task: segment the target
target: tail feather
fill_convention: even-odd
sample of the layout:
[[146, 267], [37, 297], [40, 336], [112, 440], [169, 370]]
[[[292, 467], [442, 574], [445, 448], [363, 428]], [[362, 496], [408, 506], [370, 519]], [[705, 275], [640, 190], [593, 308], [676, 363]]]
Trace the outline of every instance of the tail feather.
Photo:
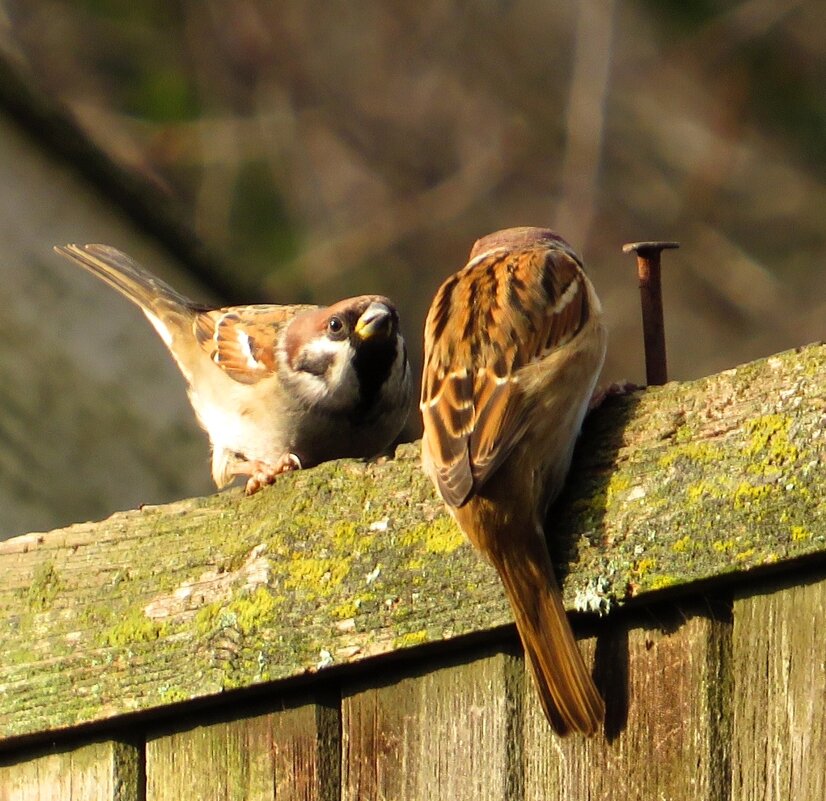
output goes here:
[[78, 264], [119, 292], [142, 309], [157, 316], [161, 313], [194, 307], [192, 302], [161, 280], [145, 270], [128, 255], [110, 246], [98, 244], [89, 244], [81, 246], [73, 244], [57, 246], [53, 249]]
[[596, 734], [604, 718], [604, 703], [590, 675], [577, 645], [564, 608], [561, 595], [544, 542], [537, 537], [535, 545], [523, 549], [506, 548], [490, 554], [503, 582], [534, 679], [544, 713], [555, 731], [562, 735], [575, 731], [588, 735]]

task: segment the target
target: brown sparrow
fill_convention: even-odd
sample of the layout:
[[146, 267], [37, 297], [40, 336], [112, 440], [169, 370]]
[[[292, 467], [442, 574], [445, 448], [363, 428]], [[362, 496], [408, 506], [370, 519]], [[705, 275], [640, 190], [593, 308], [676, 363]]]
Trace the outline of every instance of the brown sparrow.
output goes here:
[[219, 489], [237, 476], [249, 476], [245, 491], [250, 495], [282, 473], [338, 458], [375, 456], [388, 447], [401, 430], [409, 413], [411, 379], [405, 343], [399, 333], [399, 317], [390, 299], [372, 295], [345, 299], [329, 307], [262, 305], [215, 308], [200, 307], [152, 275], [125, 254], [109, 246], [94, 244], [80, 246], [71, 244], [54, 249], [82, 266], [139, 306], [166, 345], [189, 384], [189, 399], [212, 444], [212, 476]]
[[600, 303], [577, 255], [565, 241], [545, 228], [513, 228], [488, 235], [475, 243], [468, 264], [442, 284], [429, 310], [425, 328], [425, 350], [421, 408], [424, 422], [423, 465], [461, 528], [500, 574], [547, 719], [558, 733], [595, 733], [604, 717], [604, 705], [578, 649], [565, 612], [542, 527], [548, 505], [559, 493], [570, 465], [574, 445], [604, 359], [606, 340]]

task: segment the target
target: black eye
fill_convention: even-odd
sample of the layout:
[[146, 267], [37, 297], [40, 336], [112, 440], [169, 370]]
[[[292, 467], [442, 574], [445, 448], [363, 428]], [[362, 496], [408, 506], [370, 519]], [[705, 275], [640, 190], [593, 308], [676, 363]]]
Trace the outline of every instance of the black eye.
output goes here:
[[341, 318], [337, 316], [332, 316], [329, 320], [327, 325], [328, 333], [332, 336], [336, 338], [340, 337], [344, 330], [344, 324]]

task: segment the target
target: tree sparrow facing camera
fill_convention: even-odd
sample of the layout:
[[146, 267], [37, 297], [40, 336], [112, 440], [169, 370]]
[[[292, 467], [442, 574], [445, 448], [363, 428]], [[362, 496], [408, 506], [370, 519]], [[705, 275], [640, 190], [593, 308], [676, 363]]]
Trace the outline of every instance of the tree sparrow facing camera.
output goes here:
[[251, 495], [282, 472], [309, 467], [337, 458], [376, 456], [388, 447], [403, 428], [409, 412], [411, 383], [406, 347], [399, 330], [399, 317], [390, 299], [372, 294], [343, 300], [331, 306], [263, 305], [210, 308], [193, 303], [115, 248], [99, 244], [67, 245], [54, 250], [85, 268], [140, 307], [169, 350], [189, 385], [188, 394], [199, 422], [208, 434], [212, 447], [212, 476], [219, 489], [237, 476], [247, 476], [246, 492]]
[[571, 462], [573, 448], [604, 360], [606, 341], [600, 303], [579, 258], [564, 240], [545, 228], [515, 228], [494, 233], [475, 242], [468, 265], [441, 284], [427, 316], [421, 408], [424, 422], [423, 465], [461, 528], [500, 574], [547, 719], [560, 735], [574, 730], [587, 735], [595, 733], [604, 717], [604, 704], [578, 649], [564, 609], [545, 539], [544, 521], [547, 508], [560, 491]]

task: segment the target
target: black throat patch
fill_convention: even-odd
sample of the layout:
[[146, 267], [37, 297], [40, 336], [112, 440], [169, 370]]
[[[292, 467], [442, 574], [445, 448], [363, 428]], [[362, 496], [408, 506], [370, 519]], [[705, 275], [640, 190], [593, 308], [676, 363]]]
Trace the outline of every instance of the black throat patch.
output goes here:
[[380, 395], [381, 389], [389, 376], [397, 356], [397, 348], [398, 338], [394, 336], [386, 340], [375, 342], [360, 342], [355, 349], [355, 355], [353, 365], [359, 386], [359, 401], [351, 416], [362, 418], [376, 411], [375, 407]]

